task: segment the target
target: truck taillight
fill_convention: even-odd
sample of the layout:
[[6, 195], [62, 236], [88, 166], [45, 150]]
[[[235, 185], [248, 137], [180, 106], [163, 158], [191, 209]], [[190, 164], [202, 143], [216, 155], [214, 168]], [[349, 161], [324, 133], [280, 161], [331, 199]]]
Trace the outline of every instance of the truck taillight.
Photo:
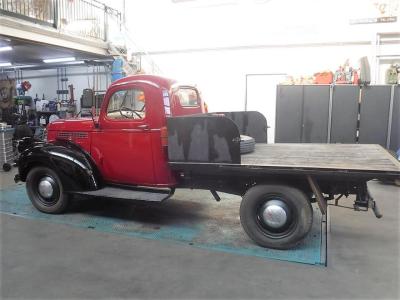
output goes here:
[[166, 128], [165, 126], [161, 128], [161, 134], [160, 132], [161, 138], [161, 145], [164, 146], [168, 146], [168, 135], [167, 126]]

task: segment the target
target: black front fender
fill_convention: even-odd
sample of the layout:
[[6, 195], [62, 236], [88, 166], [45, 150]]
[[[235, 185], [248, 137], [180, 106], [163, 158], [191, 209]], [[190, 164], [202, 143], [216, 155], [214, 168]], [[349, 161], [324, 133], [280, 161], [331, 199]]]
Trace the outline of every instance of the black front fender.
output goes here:
[[92, 159], [88, 153], [78, 146], [68, 141], [59, 141], [52, 143], [48, 143], [32, 139], [25, 141], [24, 147], [19, 147], [22, 151], [17, 161], [19, 172], [18, 178], [22, 181], [26, 181], [26, 177], [31, 169], [38, 166], [44, 166], [52, 169], [58, 174], [63, 185], [65, 191], [77, 191], [96, 190], [100, 188], [102, 184], [100, 172]]

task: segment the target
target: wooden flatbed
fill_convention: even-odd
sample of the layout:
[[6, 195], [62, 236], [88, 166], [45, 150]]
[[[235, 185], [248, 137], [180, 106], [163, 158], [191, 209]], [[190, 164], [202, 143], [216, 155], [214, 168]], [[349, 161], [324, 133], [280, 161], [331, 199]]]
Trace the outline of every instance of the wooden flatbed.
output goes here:
[[181, 162], [170, 162], [171, 167], [175, 169], [197, 170], [214, 169], [229, 171], [234, 171], [239, 169], [262, 173], [273, 173], [292, 174], [301, 173], [325, 175], [356, 176], [374, 178], [393, 178], [400, 177], [400, 165], [399, 161], [380, 145], [368, 144], [288, 144], [257, 144], [254, 153], [246, 154], [241, 156], [241, 164], [211, 163]]
[[255, 152], [242, 156], [242, 165], [255, 166], [295, 168], [314, 169], [332, 169], [354, 171], [386, 172], [400, 175], [400, 163], [389, 152], [379, 145], [371, 144], [289, 144], [257, 144]]

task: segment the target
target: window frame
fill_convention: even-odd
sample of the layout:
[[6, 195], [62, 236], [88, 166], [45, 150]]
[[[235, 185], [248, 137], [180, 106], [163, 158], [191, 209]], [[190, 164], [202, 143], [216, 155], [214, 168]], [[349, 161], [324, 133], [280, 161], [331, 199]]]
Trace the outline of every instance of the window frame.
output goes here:
[[146, 106], [144, 112], [145, 112], [144, 118], [110, 118], [108, 115], [108, 108], [112, 100], [113, 96], [117, 93], [122, 91], [137, 90], [143, 92], [145, 96], [144, 107], [147, 103], [146, 96], [146, 94], [143, 88], [137, 87], [131, 87], [133, 86], [128, 87], [124, 86], [112, 92], [111, 96], [109, 98], [107, 105], [107, 107], [105, 107], [105, 118], [107, 121], [116, 122], [141, 122], [146, 120], [148, 115], [147, 111], [147, 107]]
[[[179, 86], [174, 93], [175, 96], [179, 104], [182, 108], [200, 108], [201, 106], [201, 101], [199, 93], [196, 88], [189, 86]], [[183, 105], [181, 101], [179, 96], [178, 95], [179, 90], [181, 90], [182, 89], [191, 90], [195, 92], [197, 97], [197, 104], [195, 105]]]

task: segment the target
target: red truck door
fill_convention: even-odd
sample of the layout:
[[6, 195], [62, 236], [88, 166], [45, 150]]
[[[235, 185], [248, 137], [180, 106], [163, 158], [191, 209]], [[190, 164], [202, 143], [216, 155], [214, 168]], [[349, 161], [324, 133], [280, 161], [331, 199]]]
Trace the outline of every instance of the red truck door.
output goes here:
[[91, 154], [99, 167], [104, 179], [108, 182], [123, 184], [151, 185], [155, 183], [153, 156], [151, 141], [150, 129], [151, 111], [151, 99], [153, 91], [142, 84], [135, 84], [130, 83], [119, 86], [111, 87], [108, 91], [100, 113], [98, 130], [93, 133], [92, 140]]

